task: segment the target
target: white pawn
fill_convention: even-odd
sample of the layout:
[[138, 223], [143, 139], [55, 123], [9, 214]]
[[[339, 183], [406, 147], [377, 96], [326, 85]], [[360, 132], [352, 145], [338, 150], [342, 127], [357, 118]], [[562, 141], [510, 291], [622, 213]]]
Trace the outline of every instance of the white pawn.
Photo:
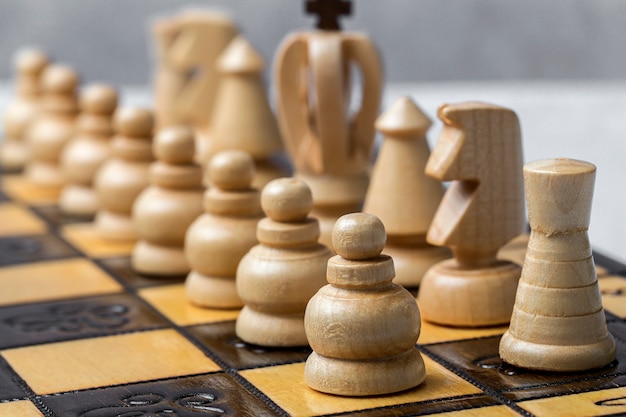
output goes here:
[[65, 147], [61, 155], [60, 165], [65, 179], [65, 184], [59, 200], [60, 209], [64, 214], [76, 216], [89, 217], [94, 216], [98, 208], [98, 201], [93, 185], [94, 178], [99, 168], [110, 155], [110, 139], [113, 134], [112, 117], [117, 105], [118, 97], [116, 90], [108, 85], [94, 84], [86, 88], [80, 95], [80, 104], [81, 112], [77, 121], [77, 133]]
[[196, 305], [213, 308], [237, 308], [243, 305], [236, 288], [235, 279], [238, 264], [243, 256], [258, 242], [256, 238], [256, 224], [263, 215], [260, 204], [260, 192], [251, 186], [255, 171], [253, 161], [249, 154], [241, 151], [225, 151], [213, 156], [206, 172], [207, 179], [212, 185], [204, 194], [204, 213], [189, 227], [185, 240], [185, 254], [192, 270], [188, 275], [185, 285], [188, 299]]
[[63, 148], [75, 132], [75, 119], [78, 112], [77, 89], [79, 80], [75, 71], [69, 67], [55, 64], [47, 67], [42, 76], [42, 98], [40, 110], [28, 130], [28, 144], [30, 151], [30, 158], [26, 168], [26, 176], [35, 184], [44, 188], [57, 190], [60, 194], [64, 180], [59, 164], [60, 157]]
[[329, 260], [327, 274], [329, 285], [324, 286], [308, 303], [305, 319], [306, 333], [313, 352], [306, 361], [305, 380], [310, 387], [319, 391], [338, 395], [353, 396], [379, 395], [401, 391], [418, 385], [425, 380], [425, 366], [422, 358], [415, 346], [421, 329], [419, 310], [412, 295], [404, 288], [392, 283], [395, 273], [392, 258], [381, 254], [386, 238], [384, 226], [376, 216], [363, 213], [353, 213], [340, 217], [332, 230], [333, 245], [338, 255]]
[[114, 129], [117, 133], [111, 141], [111, 158], [103, 164], [96, 175], [94, 185], [100, 206], [95, 219], [96, 228], [102, 237], [116, 240], [135, 241], [138, 237], [130, 216], [135, 199], [149, 184], [148, 176], [150, 165], [153, 160], [152, 144], [153, 116], [151, 111], [138, 108], [121, 108], [114, 114]]
[[136, 272], [158, 276], [177, 276], [187, 274], [190, 269], [184, 253], [184, 242], [187, 229], [202, 212], [202, 198], [203, 192], [201, 167], [193, 162], [195, 150], [195, 140], [192, 131], [188, 127], [178, 126], [164, 129], [156, 136], [153, 146], [153, 152], [157, 160], [150, 166], [150, 186], [139, 195], [134, 204], [132, 215], [134, 225], [140, 239], [137, 243], [132, 254], [132, 267]]
[[237, 271], [237, 290], [245, 304], [237, 320], [236, 335], [246, 342], [266, 346], [304, 346], [308, 344], [304, 327], [304, 314], [308, 301], [325, 283], [326, 264], [332, 253], [328, 248], [318, 242], [320, 232], [318, 220], [307, 216], [314, 205], [310, 189], [303, 181], [293, 178], [282, 178], [270, 181], [262, 191], [261, 205], [267, 216], [257, 224], [257, 234], [260, 244], [251, 249], [242, 260]]
[[27, 161], [29, 154], [26, 139], [27, 128], [37, 115], [40, 105], [41, 92], [40, 77], [44, 69], [48, 64], [48, 59], [42, 52], [32, 49], [19, 50], [14, 59], [16, 78], [15, 82], [17, 94], [14, 100], [8, 106], [3, 118], [4, 130], [4, 140], [0, 145], [0, 166], [6, 170], [19, 170], [23, 168]]

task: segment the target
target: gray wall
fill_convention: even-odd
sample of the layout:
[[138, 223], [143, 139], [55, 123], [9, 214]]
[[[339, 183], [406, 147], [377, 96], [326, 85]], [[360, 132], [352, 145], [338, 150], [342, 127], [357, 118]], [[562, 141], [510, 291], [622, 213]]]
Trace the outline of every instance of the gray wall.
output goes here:
[[[346, 29], [368, 32], [383, 52], [388, 81], [572, 78], [591, 79], [626, 78], [626, 0], [354, 0], [354, 17], [344, 20]], [[172, 13], [189, 4], [220, 8], [232, 15], [252, 42], [270, 62], [280, 40], [290, 31], [313, 27], [313, 19], [304, 15], [302, 0], [208, 0], [195, 2], [158, 0], [0, 0], [0, 79], [10, 78], [12, 71], [10, 61], [13, 51], [24, 44], [39, 45], [51, 53], [57, 60], [73, 64], [87, 81], [101, 80], [118, 84], [145, 84], [151, 82], [151, 40], [148, 34], [148, 19], [156, 14]]]

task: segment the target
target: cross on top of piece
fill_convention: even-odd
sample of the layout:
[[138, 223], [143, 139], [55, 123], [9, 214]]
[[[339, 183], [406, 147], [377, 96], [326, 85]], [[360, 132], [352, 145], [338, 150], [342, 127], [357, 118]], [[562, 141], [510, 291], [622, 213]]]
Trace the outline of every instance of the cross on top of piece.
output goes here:
[[340, 27], [338, 18], [342, 15], [350, 15], [352, 10], [352, 3], [348, 0], [306, 0], [306, 14], [316, 14], [318, 17], [317, 28], [323, 30], [340, 30]]

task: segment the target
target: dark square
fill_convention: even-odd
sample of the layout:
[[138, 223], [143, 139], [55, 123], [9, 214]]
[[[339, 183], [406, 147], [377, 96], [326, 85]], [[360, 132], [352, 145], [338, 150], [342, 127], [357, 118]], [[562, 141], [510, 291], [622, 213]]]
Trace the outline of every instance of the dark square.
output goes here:
[[273, 416], [286, 414], [271, 403], [267, 404], [244, 389], [231, 377], [223, 373], [216, 373], [198, 376], [170, 379], [153, 382], [134, 384], [68, 393], [52, 396], [45, 396], [40, 399], [59, 417], [143, 416], [165, 416], [169, 415], [181, 417], [214, 416]]
[[75, 217], [62, 213], [58, 205], [52, 205], [48, 206], [32, 207], [32, 210], [36, 213], [47, 222], [54, 228], [58, 228], [63, 225], [74, 223], [86, 222], [92, 220], [94, 216], [86, 217]]
[[185, 282], [186, 276], [160, 277], [149, 276], [136, 273], [131, 266], [131, 260], [129, 256], [124, 257], [110, 258], [96, 261], [101, 267], [130, 287], [136, 288], [160, 285], [165, 285], [181, 283]]
[[271, 348], [248, 344], [242, 341], [235, 335], [235, 321], [224, 322], [191, 326], [186, 329], [205, 346], [210, 350], [216, 353], [218, 357], [225, 361], [228, 366], [237, 369], [247, 369], [265, 366], [301, 362], [305, 361], [312, 351], [308, 346], [296, 348]]
[[167, 322], [141, 301], [129, 294], [114, 294], [104, 296], [84, 298], [66, 301], [38, 303], [0, 308], [0, 348], [4, 349], [14, 347], [107, 335], [136, 330], [153, 329], [167, 326]]
[[6, 361], [0, 355], [0, 401], [6, 400], [21, 399], [27, 398], [25, 394], [15, 381], [16, 377], [14, 371], [10, 367]]
[[73, 257], [78, 255], [77, 251], [56, 236], [52, 235], [32, 235], [30, 236], [0, 238], [0, 266], [33, 262]]

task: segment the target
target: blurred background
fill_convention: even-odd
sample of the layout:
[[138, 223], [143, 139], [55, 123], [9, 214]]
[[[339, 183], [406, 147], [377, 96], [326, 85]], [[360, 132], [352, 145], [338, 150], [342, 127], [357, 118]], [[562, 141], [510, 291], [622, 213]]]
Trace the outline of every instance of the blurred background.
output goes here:
[[[433, 147], [442, 124], [435, 117], [438, 105], [447, 102], [481, 100], [512, 108], [521, 120], [525, 161], [556, 157], [567, 157], [592, 161], [598, 168], [590, 235], [595, 249], [626, 262], [626, 194], [622, 189], [626, 172], [626, 1], [622, 0], [386, 0], [353, 0], [353, 16], [342, 19], [344, 29], [365, 32], [374, 40], [383, 58], [387, 84], [383, 101], [383, 109], [402, 95], [410, 95], [435, 122], [428, 136]], [[123, 0], [0, 0], [0, 7], [0, 101], [0, 113], [11, 97], [12, 57], [15, 50], [25, 45], [38, 45], [58, 61], [71, 64], [79, 71], [84, 82], [102, 81], [120, 86], [125, 103], [151, 104], [150, 92], [155, 61], [150, 21], [156, 17], [174, 14], [189, 8], [207, 8], [222, 10], [236, 21], [241, 31], [267, 60], [266, 74], [269, 81], [274, 53], [287, 32], [314, 28], [315, 18], [304, 14], [304, 2], [299, 0], [207, 0], [203, 1]]]
[[[387, 79], [393, 82], [403, 81], [525, 79], [623, 79], [626, 67], [626, 2], [622, 0], [471, 0], [354, 0], [352, 17], [343, 19], [345, 29], [367, 32], [375, 41], [384, 57]], [[9, 58], [15, 49], [25, 44], [39, 45], [58, 60], [74, 64], [86, 80], [104, 80], [119, 84], [146, 84], [150, 81], [152, 44], [149, 32], [150, 17], [196, 6], [222, 9], [236, 20], [241, 30], [270, 63], [277, 46], [287, 32], [313, 27], [314, 18], [305, 16], [302, 0], [208, 0], [196, 2], [163, 0], [111, 0], [107, 1], [81, 0], [1, 0], [0, 8], [0, 78], [9, 78], [12, 72]]]

